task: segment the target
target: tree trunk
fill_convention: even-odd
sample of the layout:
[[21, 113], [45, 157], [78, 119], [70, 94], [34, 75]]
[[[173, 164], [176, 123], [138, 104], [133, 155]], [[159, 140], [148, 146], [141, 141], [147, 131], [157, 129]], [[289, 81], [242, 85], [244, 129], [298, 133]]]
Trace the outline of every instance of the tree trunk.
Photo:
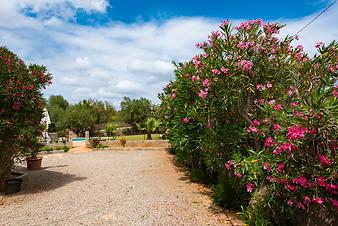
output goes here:
[[152, 140], [151, 133], [148, 133], [147, 136], [147, 140]]

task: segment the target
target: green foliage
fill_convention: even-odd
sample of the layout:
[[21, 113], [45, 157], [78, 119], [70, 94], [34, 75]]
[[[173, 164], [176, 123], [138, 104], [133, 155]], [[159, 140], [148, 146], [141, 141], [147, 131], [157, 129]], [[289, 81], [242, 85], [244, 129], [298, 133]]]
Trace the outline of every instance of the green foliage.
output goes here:
[[68, 101], [63, 98], [63, 96], [59, 95], [55, 96], [53, 95], [51, 96], [50, 96], [47, 102], [47, 108], [51, 121], [51, 123], [48, 130], [51, 132], [60, 131], [64, 129], [64, 128], [60, 127], [62, 126], [59, 121], [69, 106], [69, 105]]
[[147, 139], [149, 140], [153, 139], [152, 138], [151, 134], [155, 132], [159, 127], [161, 125], [161, 121], [156, 119], [152, 117], [148, 118], [142, 124], [136, 123], [136, 126], [139, 131], [144, 132], [147, 134]]
[[100, 144], [100, 139], [96, 138], [91, 139], [89, 140], [92, 148], [97, 148]]
[[265, 214], [266, 213], [266, 209], [261, 207], [264, 205], [262, 203], [258, 203], [253, 206], [250, 206], [242, 208], [241, 216], [243, 220], [247, 225], [252, 226], [272, 226], [277, 224], [273, 224], [270, 220], [270, 217]]
[[227, 209], [240, 210], [242, 206], [247, 206], [249, 202], [250, 196], [243, 188], [241, 184], [239, 179], [230, 174], [226, 174], [219, 176], [217, 183], [212, 187], [212, 189], [213, 194], [212, 195], [214, 202], [220, 206], [227, 208]]
[[[239, 187], [250, 194], [255, 188], [265, 186], [269, 191], [265, 194], [270, 205], [277, 209], [270, 217], [276, 223], [295, 208], [306, 209], [311, 205], [337, 208], [338, 202], [334, 196], [336, 194], [337, 176], [336, 152], [338, 145], [337, 140], [338, 88], [335, 84], [337, 80], [338, 68], [338, 42], [333, 42], [326, 46], [322, 44], [317, 45], [318, 54], [310, 58], [304, 51], [302, 46], [292, 47], [291, 42], [297, 37], [287, 36], [282, 39], [276, 37], [283, 26], [277, 23], [265, 23], [259, 20], [245, 22], [234, 28], [226, 20], [220, 27], [220, 31], [213, 32], [207, 41], [197, 45], [204, 51], [187, 62], [176, 64], [175, 79], [168, 84], [159, 96], [161, 100], [160, 110], [161, 120], [169, 130], [169, 139], [178, 160], [193, 169], [205, 171], [205, 175], [217, 175], [222, 177], [226, 168], [235, 174], [239, 184], [233, 184], [234, 179], [227, 178], [224, 183], [219, 182], [214, 188], [216, 202], [228, 207], [237, 206], [244, 202], [233, 203], [231, 193], [236, 200]], [[267, 138], [271, 138], [273, 142], [266, 147], [265, 143]], [[258, 212], [252, 216], [259, 218]], [[309, 184], [304, 184], [303, 177]], [[234, 157], [236, 161], [228, 161]]]
[[86, 102], [80, 102], [80, 103], [73, 105], [68, 108], [67, 109], [62, 116], [59, 121], [60, 125], [60, 127], [64, 128], [68, 128], [72, 130], [76, 133], [83, 136], [85, 131], [94, 127], [95, 123], [97, 120], [95, 113], [92, 107]]
[[67, 146], [65, 145], [63, 146], [52, 147], [48, 146], [41, 146], [43, 147], [39, 148], [39, 151], [45, 151], [47, 152], [57, 150], [64, 150], [64, 152], [68, 152], [70, 148]]
[[[48, 131], [63, 131], [67, 129], [71, 129], [78, 133], [83, 133], [85, 129], [94, 129], [94, 125], [98, 125], [108, 123], [112, 117], [116, 115], [117, 113], [114, 107], [110, 103], [96, 100], [83, 100], [78, 103], [74, 105], [71, 105], [60, 95], [56, 96], [52, 96], [48, 99], [47, 103], [47, 107], [51, 120], [51, 124]], [[81, 113], [77, 116], [76, 111], [78, 111]]]
[[116, 138], [117, 134], [117, 124], [114, 122], [109, 122], [108, 124], [107, 122], [105, 129], [109, 139], [112, 137], [114, 139]]
[[145, 119], [151, 116], [153, 111], [153, 106], [150, 100], [149, 100], [145, 98], [135, 99], [131, 99], [127, 97], [124, 97], [122, 102], [121, 103], [121, 110], [119, 111], [119, 115], [122, 120], [129, 124], [136, 127], [136, 123], [140, 123], [144, 121], [145, 121]]
[[44, 107], [44, 103], [41, 90], [47, 86], [51, 80], [51, 76], [47, 71], [46, 67], [38, 65], [27, 65], [13, 53], [5, 47], [0, 47], [0, 142], [0, 188], [3, 181], [9, 173], [12, 166], [19, 156], [36, 151], [39, 143], [38, 139], [43, 129], [40, 123]]

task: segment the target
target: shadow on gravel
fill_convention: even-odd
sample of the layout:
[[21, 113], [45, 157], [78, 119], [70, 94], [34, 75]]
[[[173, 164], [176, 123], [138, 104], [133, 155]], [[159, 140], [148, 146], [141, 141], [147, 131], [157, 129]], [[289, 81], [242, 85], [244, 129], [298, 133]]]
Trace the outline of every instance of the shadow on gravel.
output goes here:
[[23, 179], [22, 187], [20, 192], [12, 195], [11, 196], [27, 194], [32, 194], [56, 189], [64, 186], [70, 183], [77, 181], [81, 181], [87, 179], [86, 177], [82, 177], [72, 174], [59, 172], [51, 170], [47, 170], [49, 169], [66, 167], [68, 165], [62, 165], [58, 166], [45, 167], [44, 169], [31, 171], [25, 168], [21, 167], [17, 167], [16, 169], [27, 174]]

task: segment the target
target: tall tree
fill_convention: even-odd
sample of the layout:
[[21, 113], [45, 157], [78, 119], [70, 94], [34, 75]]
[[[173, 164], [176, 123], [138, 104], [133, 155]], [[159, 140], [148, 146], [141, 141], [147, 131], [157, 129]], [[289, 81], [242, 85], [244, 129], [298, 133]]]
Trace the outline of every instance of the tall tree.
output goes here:
[[145, 98], [135, 99], [131, 99], [128, 97], [124, 97], [122, 102], [121, 103], [121, 109], [119, 113], [122, 120], [123, 120], [127, 123], [135, 127], [137, 122], [138, 123], [145, 121], [145, 119], [151, 116], [153, 111], [153, 106], [150, 100], [149, 100]]
[[81, 136], [83, 136], [85, 131], [88, 129], [88, 130], [92, 130], [94, 126], [97, 119], [94, 111], [92, 108], [86, 101], [83, 101], [79, 103], [72, 106], [68, 108], [60, 119], [58, 126], [62, 127], [63, 128], [68, 128], [72, 130], [76, 133]]
[[51, 121], [51, 125], [49, 127], [49, 131], [52, 132], [58, 131], [63, 129], [65, 128], [60, 127], [60, 122], [59, 124], [60, 119], [65, 112], [69, 105], [68, 101], [62, 96], [60, 95], [54, 95], [50, 96], [47, 102], [47, 110], [48, 110]]

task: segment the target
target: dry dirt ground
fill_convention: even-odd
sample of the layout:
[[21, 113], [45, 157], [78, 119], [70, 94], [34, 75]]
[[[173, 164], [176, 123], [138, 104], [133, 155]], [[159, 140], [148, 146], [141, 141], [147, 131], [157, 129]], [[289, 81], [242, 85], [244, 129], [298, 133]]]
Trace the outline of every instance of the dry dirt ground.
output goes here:
[[184, 171], [174, 165], [173, 157], [164, 150], [144, 150], [112, 151], [97, 151], [48, 154], [43, 157], [43, 170], [29, 172], [22, 168], [28, 175], [24, 180], [21, 192], [8, 196], [1, 193], [0, 198], [0, 225], [121, 225], [243, 225], [235, 214], [223, 211], [213, 205], [209, 195], [210, 191], [201, 185], [189, 181]]

